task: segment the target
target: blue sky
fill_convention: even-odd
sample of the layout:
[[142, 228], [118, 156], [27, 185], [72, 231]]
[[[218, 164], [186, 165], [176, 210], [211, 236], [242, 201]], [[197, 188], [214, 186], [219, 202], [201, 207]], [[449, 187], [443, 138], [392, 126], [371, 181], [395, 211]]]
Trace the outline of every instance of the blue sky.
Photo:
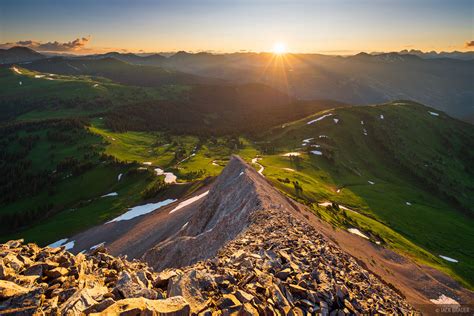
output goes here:
[[268, 51], [276, 41], [284, 42], [289, 51], [333, 53], [367, 51], [389, 51], [407, 49], [438, 50], [467, 50], [465, 43], [474, 39], [474, 0], [431, 1], [425, 0], [402, 1], [388, 0], [309, 0], [277, 1], [261, 0], [219, 1], [85, 0], [0, 0], [0, 43], [11, 43], [28, 40], [45, 43], [53, 41], [68, 42], [84, 37], [90, 39], [80, 46], [69, 49], [77, 53], [112, 50], [145, 51], [173, 51], [180, 50], [199, 51], [204, 50], [226, 52], [245, 50], [256, 51]]

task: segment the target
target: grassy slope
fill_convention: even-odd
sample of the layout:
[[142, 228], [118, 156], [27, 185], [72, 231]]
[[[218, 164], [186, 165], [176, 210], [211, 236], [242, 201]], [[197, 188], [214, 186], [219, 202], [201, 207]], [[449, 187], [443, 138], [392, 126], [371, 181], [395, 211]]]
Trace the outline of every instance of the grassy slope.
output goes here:
[[[53, 75], [32, 71], [16, 66], [18, 73], [11, 68], [0, 68], [0, 94], [3, 100], [10, 100], [11, 104], [22, 102], [29, 105], [29, 108], [15, 110], [14, 116], [19, 120], [31, 120], [74, 117], [100, 113], [115, 107], [141, 101], [148, 101], [168, 99], [179, 99], [184, 91], [188, 90], [189, 86], [171, 85], [166, 85], [156, 88], [147, 88], [122, 85], [103, 78], [84, 76], [75, 76]], [[39, 105], [30, 105], [30, 103], [46, 103]], [[40, 79], [34, 76], [41, 76]]]
[[[311, 202], [330, 200], [351, 207], [361, 214], [346, 212], [353, 224], [381, 239], [392, 247], [445, 270], [449, 270], [471, 286], [473, 285], [474, 265], [474, 229], [472, 211], [462, 207], [430, 188], [428, 177], [438, 178], [433, 170], [438, 170], [443, 177], [444, 185], [439, 184], [444, 191], [450, 186], [456, 186], [461, 205], [472, 205], [472, 174], [465, 171], [466, 163], [459, 154], [474, 136], [473, 127], [451, 119], [443, 114], [438, 117], [430, 115], [427, 108], [418, 105], [398, 103], [374, 107], [358, 107], [332, 110], [333, 115], [310, 125], [305, 124], [311, 119], [302, 120], [272, 131], [266, 138], [276, 149], [276, 154], [288, 151], [303, 151], [301, 158], [298, 163], [278, 154], [268, 155], [260, 163], [267, 167], [264, 173], [281, 189], [301, 200]], [[301, 140], [316, 137], [314, 143], [322, 146], [323, 157], [306, 153]], [[344, 226], [341, 219], [332, 211], [315, 207], [323, 217], [337, 225]], [[297, 197], [292, 184], [281, 183], [278, 179], [298, 180], [304, 189]], [[439, 258], [439, 254], [458, 259], [459, 263], [449, 263]], [[296, 172], [288, 171], [281, 168], [294, 168]], [[387, 146], [381, 146], [379, 142], [388, 142]], [[339, 118], [339, 123], [335, 123], [332, 118]], [[367, 130], [367, 137], [363, 133], [363, 127]], [[326, 158], [330, 155], [334, 157], [333, 161]], [[317, 138], [326, 134], [329, 138]], [[443, 136], [449, 134], [449, 141]], [[336, 188], [343, 188], [338, 194]], [[372, 186], [368, 181], [376, 182]]]
[[[71, 176], [68, 171], [55, 174], [60, 178], [49, 191], [46, 187], [32, 195], [10, 203], [0, 205], [0, 214], [22, 213], [52, 204], [53, 208], [49, 217], [21, 230], [21, 233], [2, 234], [1, 239], [4, 240], [19, 237], [42, 244], [46, 244], [122, 213], [129, 207], [141, 200], [141, 193], [156, 177], [151, 178], [147, 172], [137, 173], [126, 173], [136, 168], [131, 165], [116, 164], [99, 160], [99, 155], [104, 149], [102, 138], [90, 133], [71, 133], [51, 126], [35, 129], [30, 127], [24, 128], [17, 132], [20, 139], [29, 136], [35, 136], [39, 137], [24, 159], [32, 161], [25, 173], [36, 174], [43, 172], [54, 174], [57, 164], [67, 157], [73, 157], [81, 161], [87, 161], [93, 164], [91, 169], [77, 176]], [[64, 136], [69, 136], [67, 141], [55, 141], [48, 138], [48, 133], [59, 133]], [[9, 143], [5, 151], [14, 152], [21, 148], [18, 139]], [[119, 197], [101, 198], [101, 196], [111, 192], [119, 192]], [[98, 153], [89, 157], [84, 157], [85, 153], [90, 155], [92, 151]], [[121, 181], [116, 181], [120, 173], [124, 174]]]
[[[66, 208], [59, 213], [23, 231], [8, 236], [4, 239], [20, 238], [40, 244], [45, 245], [62, 238], [71, 236], [83, 230], [95, 225], [102, 223], [123, 213], [129, 207], [138, 204], [141, 200], [141, 193], [148, 183], [147, 178], [139, 174], [125, 175], [121, 181], [117, 182], [117, 172], [122, 171], [108, 168], [94, 170], [80, 179], [74, 179], [70, 182], [63, 184], [61, 193], [76, 193], [80, 195], [75, 197], [68, 196], [68, 200], [72, 198], [69, 208]], [[119, 196], [113, 197], [101, 197], [101, 195], [111, 192], [117, 192]], [[78, 189], [88, 187], [88, 191]]]

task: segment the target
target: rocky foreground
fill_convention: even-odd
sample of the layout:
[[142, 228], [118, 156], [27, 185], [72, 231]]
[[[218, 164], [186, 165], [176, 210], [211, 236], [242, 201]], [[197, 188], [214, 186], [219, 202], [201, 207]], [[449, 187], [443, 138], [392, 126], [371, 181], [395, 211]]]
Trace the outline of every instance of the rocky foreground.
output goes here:
[[[156, 273], [146, 264], [140, 261], [131, 261], [107, 254], [105, 248], [98, 248], [90, 253], [74, 255], [61, 248], [41, 248], [33, 244], [24, 244], [20, 241], [11, 241], [0, 246], [0, 314], [21, 314], [74, 315], [78, 314], [171, 315], [199, 314], [204, 315], [299, 315], [315, 314], [334, 315], [369, 313], [374, 314], [411, 314], [415, 312], [399, 294], [361, 266], [351, 257], [327, 240], [312, 227], [289, 210], [289, 205], [281, 195], [273, 198], [271, 189], [267, 188], [267, 196], [257, 203], [260, 209], [247, 214], [245, 226], [239, 234], [224, 244], [212, 258], [179, 268], [169, 268]], [[263, 187], [269, 186], [263, 178], [239, 159], [235, 158], [230, 164], [236, 172], [227, 172], [226, 177], [253, 182]], [[160, 251], [155, 253], [167, 256], [163, 249], [172, 249], [173, 256], [178, 255], [177, 248], [160, 247]], [[166, 263], [173, 258], [163, 258]]]

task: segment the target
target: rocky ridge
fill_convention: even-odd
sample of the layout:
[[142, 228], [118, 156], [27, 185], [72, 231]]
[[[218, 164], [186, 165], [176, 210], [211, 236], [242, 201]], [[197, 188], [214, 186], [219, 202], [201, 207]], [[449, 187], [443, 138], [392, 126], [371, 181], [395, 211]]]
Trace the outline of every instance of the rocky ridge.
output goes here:
[[[201, 261], [193, 263], [190, 257], [175, 266], [155, 273], [145, 262], [110, 256], [102, 246], [89, 253], [74, 255], [61, 248], [41, 248], [34, 244], [24, 244], [20, 241], [11, 241], [0, 246], [0, 314], [54, 314], [67, 315], [86, 314], [177, 315], [199, 314], [206, 315], [298, 315], [315, 314], [330, 315], [372, 313], [405, 314], [416, 313], [397, 292], [359, 265], [356, 261], [319, 233], [301, 217], [295, 216], [291, 201], [279, 194], [261, 175], [235, 156], [215, 184], [225, 185], [225, 192], [220, 192], [220, 198], [216, 198], [219, 187], [212, 188], [207, 199], [211, 204], [204, 203], [198, 213], [200, 217], [189, 222], [188, 226], [200, 222], [200, 230], [186, 230], [191, 236], [182, 233], [159, 247], [153, 259], [171, 263], [180, 246], [188, 246], [188, 240], [196, 240], [204, 231], [225, 229], [230, 224], [243, 223], [231, 229], [232, 233], [218, 240], [219, 248], [211, 244], [214, 234], [200, 241], [210, 244], [212, 251], [197, 256]], [[228, 201], [233, 205], [232, 212], [221, 208], [221, 201]], [[240, 207], [244, 212], [232, 216]], [[241, 201], [254, 201], [250, 204], [241, 205]], [[171, 258], [162, 250], [168, 247]]]
[[124, 258], [115, 257], [108, 254], [102, 246], [90, 253], [73, 255], [62, 247], [54, 248], [47, 247], [41, 248], [34, 244], [23, 244], [21, 240], [14, 240], [0, 246], [0, 315], [68, 315], [91, 314], [97, 313], [114, 314], [127, 311], [134, 315], [143, 312], [156, 313], [162, 315], [188, 315], [190, 310], [187, 302], [181, 297], [166, 298], [166, 292], [152, 284], [158, 276], [145, 263], [138, 261], [128, 261]]
[[215, 310], [222, 311], [224, 315], [242, 313], [246, 315], [302, 315], [313, 314], [332, 315], [355, 314], [410, 314], [415, 312], [399, 294], [363, 268], [351, 257], [343, 252], [335, 245], [329, 242], [311, 227], [284, 210], [277, 208], [258, 212], [251, 217], [254, 222], [247, 230], [225, 246], [216, 257], [179, 270], [167, 270], [161, 273], [177, 275], [169, 280], [166, 291], [170, 295], [181, 295], [189, 302], [192, 311], [211, 315]]

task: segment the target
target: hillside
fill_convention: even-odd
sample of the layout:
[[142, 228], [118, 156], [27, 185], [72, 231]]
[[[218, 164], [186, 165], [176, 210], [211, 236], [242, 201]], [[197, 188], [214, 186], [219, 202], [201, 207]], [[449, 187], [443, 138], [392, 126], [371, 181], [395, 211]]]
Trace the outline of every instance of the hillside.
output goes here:
[[[412, 102], [400, 101], [376, 106], [342, 108], [324, 112], [270, 131], [260, 139], [260, 149], [264, 154], [259, 163], [265, 167], [264, 174], [280, 189], [298, 200], [310, 205], [326, 220], [337, 226], [348, 228], [356, 226], [368, 236], [374, 240], [456, 274], [472, 286], [473, 259], [474, 250], [466, 240], [472, 240], [474, 233], [472, 229], [473, 217], [474, 176], [472, 170], [474, 129], [471, 125], [452, 119], [443, 113]], [[328, 201], [338, 203], [343, 209], [336, 213]], [[289, 158], [285, 153], [294, 153]], [[441, 258], [447, 257], [451, 262]]]
[[220, 83], [220, 80], [210, 78], [206, 78], [178, 71], [167, 70], [157, 67], [135, 65], [110, 57], [98, 59], [85, 59], [56, 57], [39, 60], [23, 65], [23, 66], [31, 70], [47, 73], [66, 75], [87, 75], [97, 77], [103, 77], [122, 84], [149, 87], [157, 87], [165, 85], [178, 85]]
[[181, 98], [177, 100], [166, 100], [155, 102], [140, 102], [119, 108], [105, 116], [105, 123], [108, 128], [117, 131], [133, 130], [138, 131], [149, 131], [166, 130], [172, 133], [211, 136], [251, 134], [257, 134], [271, 127], [304, 117], [314, 112], [329, 108], [344, 106], [342, 103], [329, 100], [298, 101], [279, 91], [261, 84], [246, 84], [221, 86], [201, 85], [192, 87], [183, 93]]
[[[119, 83], [100, 77], [103, 73], [90, 71], [90, 76], [76, 74], [60, 75], [29, 70], [18, 66], [0, 68], [0, 96], [0, 121], [18, 120], [25, 121], [58, 118], [101, 116], [109, 129], [116, 131], [168, 131], [172, 133], [214, 136], [258, 133], [273, 126], [304, 117], [320, 110], [344, 105], [343, 103], [327, 100], [300, 101], [291, 98], [284, 93], [262, 84], [211, 85], [207, 84], [168, 84], [164, 82], [156, 87], [134, 86]], [[116, 64], [127, 67], [137, 67], [112, 59], [113, 69]], [[105, 60], [93, 60], [102, 67], [106, 64]], [[131, 80], [129, 74], [120, 72], [117, 68], [118, 73]], [[71, 73], [79, 72], [69, 67]], [[93, 66], [82, 64], [88, 69]], [[159, 80], [154, 73], [152, 77]], [[156, 71], [160, 69], [151, 67]]]
[[[303, 221], [295, 217], [290, 211], [291, 203], [269, 186], [258, 173], [247, 166], [238, 158], [234, 158], [213, 187], [204, 203], [218, 202], [217, 209], [206, 210], [208, 219], [215, 218], [204, 226], [197, 224], [199, 213], [194, 215], [185, 234], [190, 241], [201, 236], [198, 232], [206, 228], [206, 234], [216, 234], [212, 230], [224, 231], [228, 228], [222, 220], [228, 223], [240, 223], [225, 241], [235, 240], [225, 246], [222, 242], [207, 244], [220, 252], [213, 260], [215, 253], [207, 253], [206, 257], [210, 259], [185, 268], [153, 272], [143, 264], [111, 257], [100, 247], [87, 254], [72, 255], [61, 248], [39, 248], [34, 244], [24, 245], [17, 241], [11, 241], [1, 246], [9, 258], [5, 267], [6, 279], [1, 281], [2, 298], [1, 311], [80, 313], [101, 312], [105, 313], [132, 312], [174, 312], [184, 315], [205, 311], [238, 312], [250, 314], [263, 313], [292, 312], [296, 313], [315, 312], [329, 313], [333, 311], [406, 313], [413, 310], [400, 295], [362, 267], [353, 259]], [[247, 204], [229, 211], [226, 205], [233, 193], [237, 193]], [[29, 259], [26, 263], [17, 263], [14, 258], [20, 255]], [[156, 266], [165, 257], [147, 258]], [[319, 282], [311, 282], [309, 275]], [[42, 286], [37, 282], [41, 279], [45, 282]]]
[[82, 117], [105, 112], [111, 110], [115, 107], [140, 102], [150, 102], [159, 100], [180, 98], [181, 93], [186, 90], [186, 86], [167, 85], [156, 88], [138, 87], [118, 84], [107, 79], [87, 76], [58, 75], [33, 71], [17, 66], [0, 67], [0, 121], [10, 121], [15, 119], [24, 121], [30, 120], [59, 118]]

